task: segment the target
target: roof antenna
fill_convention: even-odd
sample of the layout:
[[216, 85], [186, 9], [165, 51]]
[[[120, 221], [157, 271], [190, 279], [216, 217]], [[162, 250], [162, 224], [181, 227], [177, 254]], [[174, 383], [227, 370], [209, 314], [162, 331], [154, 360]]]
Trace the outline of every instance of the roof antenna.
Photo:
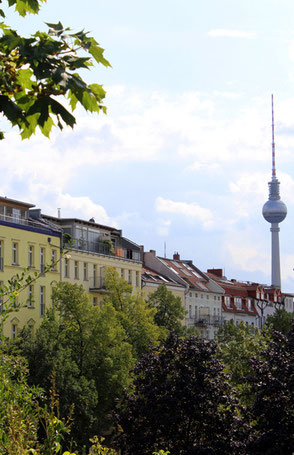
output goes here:
[[273, 94], [271, 95], [272, 107], [272, 178], [275, 179], [276, 177], [275, 159], [275, 149], [274, 132], [274, 115], [273, 98]]
[[164, 258], [166, 258], [166, 242], [164, 242]]

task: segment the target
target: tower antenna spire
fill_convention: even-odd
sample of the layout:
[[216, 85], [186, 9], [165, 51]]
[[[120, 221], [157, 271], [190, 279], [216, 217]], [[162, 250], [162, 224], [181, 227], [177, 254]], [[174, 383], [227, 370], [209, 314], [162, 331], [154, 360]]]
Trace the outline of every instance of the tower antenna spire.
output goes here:
[[273, 94], [271, 95], [272, 109], [272, 178], [276, 178], [275, 157], [275, 149], [274, 132], [274, 111], [273, 98]]

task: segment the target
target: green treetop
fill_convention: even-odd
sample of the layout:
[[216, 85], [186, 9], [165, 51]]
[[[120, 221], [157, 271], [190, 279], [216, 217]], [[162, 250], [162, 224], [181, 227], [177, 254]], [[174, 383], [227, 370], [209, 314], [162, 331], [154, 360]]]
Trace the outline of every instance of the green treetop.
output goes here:
[[181, 298], [174, 296], [172, 292], [168, 290], [166, 285], [163, 284], [151, 294], [148, 297], [147, 303], [150, 308], [155, 308], [156, 312], [154, 319], [157, 325], [161, 327], [165, 327], [169, 331], [174, 331], [178, 334], [182, 334], [184, 331], [183, 321], [184, 321], [186, 311], [185, 310]]

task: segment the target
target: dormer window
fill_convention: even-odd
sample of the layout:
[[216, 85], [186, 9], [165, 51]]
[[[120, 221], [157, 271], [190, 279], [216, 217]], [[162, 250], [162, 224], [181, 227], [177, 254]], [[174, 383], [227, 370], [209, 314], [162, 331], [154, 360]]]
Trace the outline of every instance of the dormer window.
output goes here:
[[228, 308], [232, 308], [231, 303], [231, 298], [229, 296], [225, 296], [224, 299], [225, 304], [227, 307]]
[[242, 310], [242, 299], [238, 297], [235, 297], [234, 299], [234, 303], [236, 307], [238, 310]]

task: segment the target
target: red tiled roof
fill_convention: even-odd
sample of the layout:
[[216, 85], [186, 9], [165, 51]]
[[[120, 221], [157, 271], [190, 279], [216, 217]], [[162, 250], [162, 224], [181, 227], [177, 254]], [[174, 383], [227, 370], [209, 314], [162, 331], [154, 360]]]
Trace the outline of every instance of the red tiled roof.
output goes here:
[[158, 273], [155, 271], [143, 265], [141, 275], [143, 281], [151, 283], [156, 283], [159, 285], [164, 283], [168, 286], [173, 286], [181, 288], [185, 286], [178, 283], [163, 275]]
[[173, 260], [165, 258], [159, 258], [167, 267], [179, 276], [191, 287], [195, 288], [200, 291], [209, 291], [209, 288], [207, 286], [208, 280], [203, 273], [194, 266], [191, 261]]

